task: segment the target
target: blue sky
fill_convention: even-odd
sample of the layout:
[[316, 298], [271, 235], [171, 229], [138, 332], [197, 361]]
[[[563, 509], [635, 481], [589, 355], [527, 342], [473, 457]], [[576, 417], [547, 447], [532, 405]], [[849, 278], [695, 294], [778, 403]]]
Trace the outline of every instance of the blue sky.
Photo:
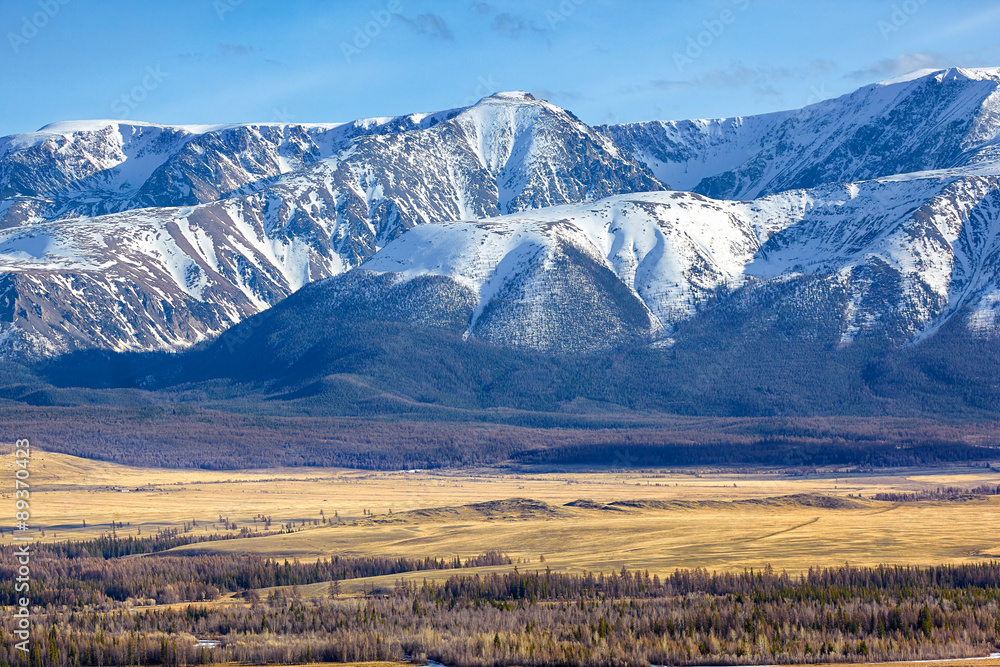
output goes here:
[[1000, 7], [995, 2], [972, 0], [840, 0], [836, 1], [730, 0], [687, 2], [640, 0], [448, 0], [172, 0], [168, 3], [106, 0], [5, 0], [0, 8], [0, 135], [30, 131], [56, 120], [123, 117], [165, 123], [272, 122], [331, 122], [459, 107], [498, 90], [526, 90], [571, 110], [587, 123], [742, 115], [797, 107], [917, 68], [952, 66], [1000, 66]]

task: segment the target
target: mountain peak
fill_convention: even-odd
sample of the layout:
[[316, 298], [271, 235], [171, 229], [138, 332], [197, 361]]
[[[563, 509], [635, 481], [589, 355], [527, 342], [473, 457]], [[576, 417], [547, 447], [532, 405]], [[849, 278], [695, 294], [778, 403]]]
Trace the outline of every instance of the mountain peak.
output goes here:
[[888, 79], [880, 81], [875, 84], [885, 86], [910, 82], [922, 79], [934, 78], [940, 81], [951, 80], [961, 80], [976, 81], [1000, 78], [1000, 68], [993, 67], [982, 68], [949, 67], [951, 68], [926, 68], [920, 69]]
[[536, 99], [531, 93], [524, 91], [501, 91], [489, 96], [484, 99], [494, 99], [520, 101], [536, 101]]
[[876, 82], [876, 85], [880, 85], [884, 86], [891, 85], [913, 81], [919, 79], [926, 78], [937, 74], [943, 70], [932, 68], [924, 68]]
[[970, 80], [976, 80], [997, 79], [1000, 75], [1000, 68], [995, 67], [983, 68], [975, 68], [953, 67], [942, 71], [942, 80], [957, 80], [961, 79]]

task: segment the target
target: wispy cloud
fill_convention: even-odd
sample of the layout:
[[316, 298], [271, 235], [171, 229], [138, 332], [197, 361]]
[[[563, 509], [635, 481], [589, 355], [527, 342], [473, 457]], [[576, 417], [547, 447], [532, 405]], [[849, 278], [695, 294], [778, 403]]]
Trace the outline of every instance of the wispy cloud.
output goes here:
[[927, 68], [939, 69], [953, 66], [943, 56], [933, 53], [905, 53], [893, 58], [882, 59], [865, 68], [848, 73], [845, 78], [858, 81], [870, 81], [888, 78]]
[[260, 52], [260, 49], [244, 44], [222, 43], [217, 45], [220, 55], [228, 55], [240, 57], [245, 56], [252, 55]]
[[201, 62], [210, 59], [215, 59], [229, 56], [238, 57], [243, 57], [261, 53], [263, 50], [245, 44], [223, 43], [218, 43], [215, 51], [210, 53], [200, 52], [191, 52], [178, 54], [178, 58], [182, 61]]
[[489, 2], [481, 0], [469, 4], [470, 8], [481, 17], [492, 17], [489, 28], [497, 34], [516, 40], [525, 39], [538, 39], [550, 45], [549, 31], [541, 25], [524, 15], [507, 11], [500, 11], [496, 6]]
[[540, 38], [547, 42], [549, 41], [548, 34], [544, 28], [532, 21], [521, 15], [508, 12], [503, 12], [495, 16], [492, 23], [492, 29], [499, 34], [515, 39], [520, 39], [525, 37], [532, 38]]
[[776, 85], [782, 82], [798, 80], [811, 80], [828, 75], [837, 69], [835, 63], [827, 60], [815, 60], [801, 66], [795, 67], [749, 66], [741, 62], [734, 63], [728, 67], [705, 70], [697, 76], [686, 79], [655, 79], [632, 87], [628, 92], [640, 92], [644, 90], [674, 91], [687, 90], [709, 87], [730, 89], [735, 88], [751, 89], [760, 97], [781, 98]]
[[418, 34], [435, 39], [439, 39], [445, 41], [453, 41], [454, 37], [447, 23], [443, 17], [437, 14], [430, 13], [426, 13], [417, 16], [412, 19], [401, 16], [401, 20]]
[[470, 4], [470, 8], [477, 13], [482, 16], [490, 15], [495, 13], [498, 11], [496, 7], [489, 2], [481, 1], [477, 1]]
[[808, 71], [810, 76], [814, 75], [819, 76], [828, 75], [836, 72], [838, 68], [837, 64], [832, 61], [823, 59], [814, 59], [808, 65]]

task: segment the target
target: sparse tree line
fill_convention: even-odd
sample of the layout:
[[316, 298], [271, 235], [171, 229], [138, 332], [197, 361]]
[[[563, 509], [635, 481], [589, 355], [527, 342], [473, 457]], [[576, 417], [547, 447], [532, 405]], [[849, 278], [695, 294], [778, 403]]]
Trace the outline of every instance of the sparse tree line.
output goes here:
[[[41, 551], [32, 560], [33, 591], [31, 597], [34, 604], [82, 609], [91, 607], [112, 608], [126, 602], [141, 604], [170, 604], [185, 601], [213, 600], [222, 594], [280, 586], [297, 586], [328, 581], [396, 574], [406, 572], [492, 565], [511, 564], [511, 557], [495, 552], [483, 554], [462, 561], [458, 555], [451, 559], [435, 558], [342, 557], [337, 555], [311, 563], [288, 561], [281, 562], [256, 556], [228, 555], [156, 556], [122, 559], [118, 558], [56, 557], [46, 555], [48, 546], [41, 546]], [[12, 606], [19, 596], [15, 589], [16, 563], [0, 563], [0, 604]]]
[[146, 536], [129, 536], [119, 537], [115, 534], [105, 534], [90, 540], [68, 540], [64, 542], [43, 543], [37, 544], [36, 551], [49, 556], [61, 558], [117, 558], [126, 556], [152, 554], [190, 544], [247, 537], [259, 537], [278, 534], [274, 531], [254, 531], [244, 527], [238, 532], [228, 533], [194, 534], [182, 533], [177, 529], [172, 528], [160, 529], [154, 534]]
[[903, 492], [881, 492], [874, 495], [871, 499], [894, 502], [914, 502], [928, 500], [951, 500], [976, 496], [989, 496], [1000, 495], [1000, 485], [995, 485], [984, 484], [971, 489], [954, 487], [940, 487], [936, 489], [909, 493]]
[[[23, 656], [13, 648], [9, 615], [0, 624], [0, 665], [176, 665], [234, 661], [251, 664], [432, 658], [452, 666], [559, 665], [744, 664], [922, 659], [983, 655], [995, 650], [1000, 632], [1000, 562], [923, 569], [899, 567], [821, 569], [795, 577], [769, 570], [718, 574], [700, 570], [677, 571], [664, 577], [633, 571], [578, 575], [540, 571], [468, 576], [457, 573], [443, 582], [397, 583], [394, 590], [360, 599], [303, 599], [297, 587], [265, 596], [247, 595], [247, 602], [226, 606], [187, 605], [168, 608], [126, 609], [125, 605], [69, 604], [64, 599], [35, 608], [33, 655]], [[230, 578], [228, 585], [306, 582], [332, 572], [360, 574], [374, 568], [391, 569], [401, 561], [373, 558], [366, 564], [340, 558], [309, 565], [244, 558], [249, 579]], [[199, 583], [220, 582], [220, 573], [237, 570], [236, 557], [194, 557], [190, 559], [146, 558], [95, 562], [124, 569], [90, 572], [90, 577], [137, 576], [130, 563], [157, 563]], [[196, 638], [218, 640], [221, 647], [196, 647]], [[437, 566], [455, 565], [439, 558]], [[59, 571], [59, 577], [81, 574]]]

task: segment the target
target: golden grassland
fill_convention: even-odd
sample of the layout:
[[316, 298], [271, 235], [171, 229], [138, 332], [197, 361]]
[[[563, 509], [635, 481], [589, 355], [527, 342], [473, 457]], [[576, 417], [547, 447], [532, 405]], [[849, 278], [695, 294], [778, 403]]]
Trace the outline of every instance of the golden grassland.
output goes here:
[[[43, 541], [91, 538], [110, 531], [110, 522], [125, 523], [117, 535], [146, 535], [196, 522], [195, 532], [225, 532], [220, 516], [240, 526], [264, 528], [254, 517], [271, 516], [273, 530], [292, 522], [293, 533], [190, 545], [177, 552], [240, 552], [307, 561], [335, 554], [462, 558], [499, 549], [521, 561], [520, 567], [577, 572], [633, 568], [659, 573], [695, 566], [721, 571], [770, 566], [796, 573], [812, 566], [896, 564], [926, 565], [1000, 558], [1000, 497], [898, 504], [868, 500], [872, 493], [1000, 483], [1000, 473], [982, 468], [958, 467], [866, 473], [827, 470], [805, 475], [777, 472], [686, 471], [596, 472], [583, 470], [531, 473], [494, 469], [450, 471], [380, 472], [309, 468], [238, 471], [169, 470], [133, 468], [34, 449], [30, 460], [31, 524]], [[11, 543], [14, 458], [7, 447], [0, 466], [7, 482], [0, 485], [10, 518], [0, 517], [3, 544]], [[437, 571], [345, 582], [344, 591], [391, 584], [401, 578], [448, 577], [452, 572]], [[325, 585], [314, 585], [303, 594], [325, 595]], [[340, 523], [314, 525], [323, 512], [326, 519]], [[609, 503], [640, 500], [647, 501], [626, 506]]]

